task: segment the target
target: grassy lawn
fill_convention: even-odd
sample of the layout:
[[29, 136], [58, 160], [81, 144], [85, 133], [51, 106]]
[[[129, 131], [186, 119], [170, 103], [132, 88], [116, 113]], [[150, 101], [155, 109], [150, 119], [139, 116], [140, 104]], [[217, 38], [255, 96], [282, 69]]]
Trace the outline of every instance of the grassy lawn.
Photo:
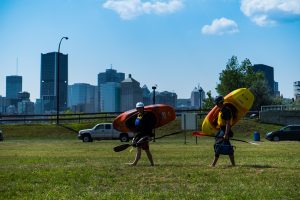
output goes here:
[[[235, 152], [237, 167], [229, 167], [230, 162], [228, 156], [221, 156], [215, 168], [208, 167], [213, 158], [213, 140], [209, 138], [200, 138], [197, 145], [194, 138], [187, 132], [187, 144], [184, 144], [184, 138], [183, 134], [161, 139], [150, 145], [156, 166], [151, 168], [144, 153], [137, 167], [132, 167], [124, 164], [134, 159], [135, 151], [130, 152], [130, 148], [118, 153], [112, 152], [113, 147], [119, 145], [120, 141], [98, 141], [91, 143], [84, 143], [76, 139], [76, 133], [64, 128], [60, 128], [50, 125], [46, 128], [52, 130], [50, 135], [46, 130], [42, 131], [44, 125], [38, 128], [34, 125], [26, 126], [1, 126], [4, 133], [12, 132], [5, 135], [6, 140], [0, 143], [0, 199], [295, 199], [299, 198], [300, 176], [300, 147], [299, 142], [270, 142], [264, 140], [257, 145], [236, 142], [232, 142], [236, 147]], [[253, 130], [265, 131], [279, 127], [274, 125], [263, 125], [253, 121], [243, 121], [235, 127], [236, 138], [251, 140]], [[177, 127], [176, 123], [157, 131], [157, 135], [163, 132], [171, 133], [167, 129]]]

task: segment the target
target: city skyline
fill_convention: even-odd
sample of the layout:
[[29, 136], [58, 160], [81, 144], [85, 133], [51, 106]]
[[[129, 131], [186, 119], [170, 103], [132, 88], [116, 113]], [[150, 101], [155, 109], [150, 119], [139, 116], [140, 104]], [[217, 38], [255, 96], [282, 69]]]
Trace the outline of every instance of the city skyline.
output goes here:
[[5, 83], [6, 76], [18, 75], [23, 77], [23, 91], [29, 91], [32, 102], [40, 96], [39, 85], [41, 60], [40, 53], [56, 52], [60, 38], [64, 36], [70, 37], [68, 41], [63, 41], [61, 45], [61, 53], [69, 55], [69, 85], [76, 83], [85, 83], [97, 85], [97, 75], [111, 67], [118, 71], [126, 73], [126, 77], [130, 74], [143, 85], [151, 86], [157, 84], [159, 91], [171, 91], [176, 93], [179, 98], [190, 98], [190, 94], [194, 87], [200, 85], [206, 92], [210, 90], [216, 95], [215, 87], [219, 81], [219, 75], [225, 68], [227, 62], [234, 54], [240, 62], [247, 58], [254, 64], [264, 64], [274, 68], [274, 78], [279, 84], [279, 90], [284, 97], [292, 98], [294, 94], [293, 83], [300, 80], [300, 55], [300, 1], [260, 0], [262, 1], [248, 0], [191, 1], [175, 0], [145, 1], [139, 0], [130, 1], [94, 0], [79, 1], [64, 0], [42, 1], [30, 0], [26, 1], [14, 0], [2, 0], [0, 4], [0, 52], [0, 95], [6, 96]]

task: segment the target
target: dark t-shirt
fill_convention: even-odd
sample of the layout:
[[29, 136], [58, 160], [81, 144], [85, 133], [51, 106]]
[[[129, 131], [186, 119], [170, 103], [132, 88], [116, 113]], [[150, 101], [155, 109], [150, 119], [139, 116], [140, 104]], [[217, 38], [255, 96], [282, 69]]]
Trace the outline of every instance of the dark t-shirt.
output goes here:
[[[229, 106], [225, 105], [221, 110], [221, 116], [222, 120], [228, 121], [232, 120], [233, 116], [233, 114], [232, 110]], [[226, 128], [226, 125], [224, 125], [220, 127], [220, 129], [221, 131], [217, 134], [219, 138], [220, 136], [222, 137], [224, 136]], [[233, 133], [231, 129], [230, 129], [229, 133], [229, 137], [232, 137], [233, 135]]]
[[152, 130], [155, 128], [156, 120], [155, 114], [149, 111], [144, 111], [144, 112], [141, 118], [140, 119], [136, 119], [138, 118], [138, 113], [129, 118], [126, 122], [126, 124], [129, 128], [132, 131], [138, 134], [138, 135], [147, 136], [152, 136]]
[[230, 120], [231, 120], [232, 116], [233, 118], [231, 108], [229, 108], [229, 107], [225, 105], [221, 110], [221, 114], [222, 112], [221, 117], [222, 119], [227, 121]]

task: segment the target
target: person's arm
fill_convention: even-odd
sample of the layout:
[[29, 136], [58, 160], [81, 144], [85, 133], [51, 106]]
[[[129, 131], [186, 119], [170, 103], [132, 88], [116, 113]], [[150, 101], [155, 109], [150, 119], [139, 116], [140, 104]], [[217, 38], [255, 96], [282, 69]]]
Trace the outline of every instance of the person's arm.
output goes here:
[[227, 140], [229, 139], [229, 134], [231, 127], [230, 122], [228, 119], [226, 122], [226, 128], [224, 136], [224, 139]]
[[229, 133], [231, 129], [231, 122], [232, 114], [230, 109], [226, 107], [226, 108], [223, 109], [224, 115], [223, 114], [223, 119], [227, 120], [226, 121], [226, 127], [224, 137], [225, 140], [228, 140], [229, 138]]

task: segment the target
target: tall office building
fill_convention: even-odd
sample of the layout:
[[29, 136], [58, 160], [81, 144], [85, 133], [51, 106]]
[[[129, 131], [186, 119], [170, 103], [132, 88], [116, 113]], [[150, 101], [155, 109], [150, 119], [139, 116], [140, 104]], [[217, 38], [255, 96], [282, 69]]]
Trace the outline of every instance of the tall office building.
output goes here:
[[[42, 109], [44, 113], [56, 112], [57, 88], [57, 60], [58, 52], [52, 52], [45, 54], [41, 54], [41, 68], [40, 91], [40, 98], [42, 101]], [[67, 108], [68, 76], [68, 56], [61, 53], [59, 55], [59, 111], [63, 111]]]
[[100, 104], [102, 113], [103, 112], [120, 112], [120, 83], [114, 82], [108, 82], [100, 85], [101, 87], [101, 91], [100, 91], [102, 95], [101, 94]]
[[119, 83], [125, 79], [125, 73], [117, 72], [117, 70], [115, 70], [111, 68], [112, 69], [106, 69], [106, 72], [100, 73], [98, 75], [98, 85], [103, 84], [101, 83], [111, 82], [115, 82]]
[[6, 97], [2, 97], [0, 94], [0, 114], [2, 114], [6, 113], [6, 108], [9, 104], [7, 98]]
[[[106, 71], [98, 74], [98, 96], [99, 102], [101, 99], [101, 95], [102, 97], [101, 90], [101, 84], [107, 83], [110, 82], [121, 83], [125, 78], [125, 73], [117, 72], [117, 70], [115, 70], [111, 68], [112, 69], [106, 69]], [[101, 108], [101, 103], [100, 101], [98, 111], [102, 111]]]
[[42, 110], [42, 100], [40, 99], [36, 99], [36, 101], [34, 105], [34, 113], [37, 114], [42, 114], [43, 113]]
[[294, 95], [296, 100], [300, 99], [300, 81], [295, 81], [293, 87], [294, 85]]
[[262, 72], [264, 75], [265, 79], [267, 83], [268, 88], [271, 95], [275, 95], [274, 86], [275, 86], [274, 77], [274, 69], [273, 67], [262, 64], [256, 64], [252, 66], [254, 67], [253, 68], [254, 72]]
[[19, 98], [18, 97], [18, 93], [22, 91], [22, 76], [12, 75], [14, 76], [6, 76], [6, 98], [15, 99]]
[[96, 104], [98, 99], [97, 94], [98, 94], [97, 90], [97, 86], [95, 86], [85, 83], [76, 83], [68, 86], [68, 107], [74, 112], [81, 112], [92, 113], [97, 112], [97, 107], [98, 105]]
[[278, 97], [280, 96], [279, 85], [279, 83], [275, 81], [274, 82], [274, 95]]
[[18, 95], [18, 107], [17, 105], [18, 114], [34, 114], [34, 103], [30, 101], [30, 94], [31, 93], [23, 91], [25, 92], [19, 92]]
[[132, 78], [131, 74], [129, 74], [128, 78], [121, 82], [121, 111], [126, 111], [132, 109], [134, 109], [137, 102], [143, 101], [142, 90], [139, 82]]

